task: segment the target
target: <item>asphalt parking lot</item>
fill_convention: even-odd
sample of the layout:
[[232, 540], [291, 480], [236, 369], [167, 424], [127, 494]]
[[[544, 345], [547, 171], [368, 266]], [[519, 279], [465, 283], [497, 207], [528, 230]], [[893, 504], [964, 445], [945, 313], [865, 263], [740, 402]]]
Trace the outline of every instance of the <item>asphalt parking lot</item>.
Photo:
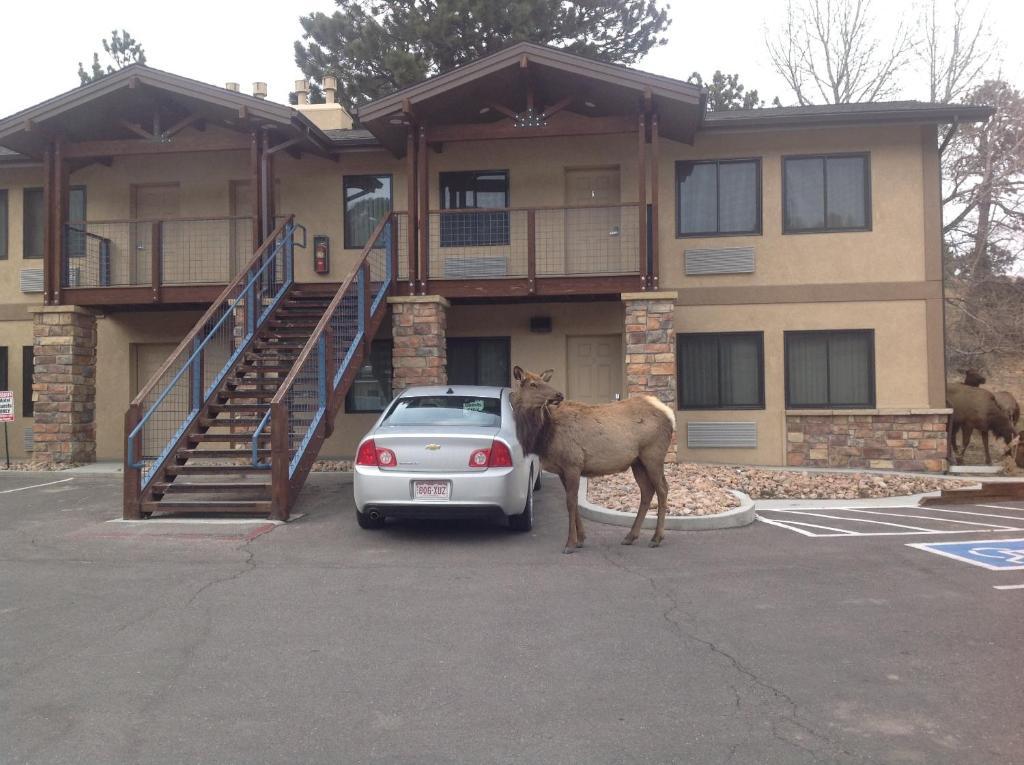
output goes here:
[[[1008, 763], [1021, 761], [1024, 688], [1020, 643], [1024, 589], [997, 589], [1024, 583], [1024, 570], [995, 571], [909, 546], [916, 543], [1024, 538], [1024, 503], [956, 510], [1005, 515], [1007, 520], [928, 512], [928, 520], [873, 516], [871, 520], [926, 528], [905, 534], [799, 533], [792, 521], [851, 531], [870, 528], [849, 512], [840, 520], [767, 513], [775, 521], [727, 531], [669, 532], [662, 548], [619, 546], [624, 529], [587, 523], [588, 545], [576, 555], [561, 555], [566, 523], [561, 486], [548, 476], [537, 499], [535, 530], [523, 536], [484, 522], [403, 523], [380, 531], [360, 531], [351, 510], [351, 488], [339, 474], [315, 474], [304, 491], [300, 520], [287, 524], [108, 524], [119, 515], [120, 481], [112, 475], [0, 474], [0, 763]], [[944, 517], [1003, 527], [959, 532]]]

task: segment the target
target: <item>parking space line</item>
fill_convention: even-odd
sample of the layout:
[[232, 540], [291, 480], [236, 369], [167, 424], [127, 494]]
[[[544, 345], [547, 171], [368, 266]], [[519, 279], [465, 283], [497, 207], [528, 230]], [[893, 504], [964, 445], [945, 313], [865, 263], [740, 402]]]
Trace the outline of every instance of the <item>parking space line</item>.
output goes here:
[[75, 480], [71, 477], [65, 479], [34, 485], [0, 491], [0, 494], [12, 493], [37, 488], [41, 488]]
[[1014, 510], [1024, 512], [1024, 507], [1016, 507], [1000, 505], [985, 504], [981, 504], [980, 507], [1009, 510]]
[[[956, 510], [949, 508], [941, 508], [928, 506], [926, 510], [945, 513], [951, 513], [983, 517], [997, 518], [1016, 521], [1019, 522], [1024, 521], [1024, 516], [1007, 516], [998, 514], [984, 513], [979, 513], [970, 511]], [[979, 505], [979, 507], [997, 507], [999, 506]]]
[[995, 528], [999, 530], [1021, 530], [1018, 528], [1003, 526], [997, 524], [976, 522], [946, 518], [935, 518], [930, 516], [901, 514], [893, 513], [877, 510], [873, 510], [853, 508], [849, 508], [844, 512], [863, 513], [881, 515], [898, 518], [911, 518], [923, 520], [940, 521], [944, 523], [948, 523], [977, 526], [988, 528]]
[[1024, 584], [1016, 584], [1014, 585], [994, 585], [993, 588], [999, 590], [1005, 590], [1024, 589]]
[[[758, 520], [768, 524], [791, 530], [809, 537], [842, 536], [860, 535], [857, 532], [850, 531], [811, 523], [792, 521], [781, 521], [774, 519], [770, 519], [757, 515]], [[837, 533], [831, 534], [816, 534], [794, 526], [804, 526], [832, 531]]]
[[777, 512], [829, 519], [833, 520], [889, 526], [900, 528], [909, 529], [918, 532], [931, 532], [931, 529], [923, 528], [904, 524], [892, 523], [868, 519], [848, 518], [806, 511], [788, 510], [773, 510]]

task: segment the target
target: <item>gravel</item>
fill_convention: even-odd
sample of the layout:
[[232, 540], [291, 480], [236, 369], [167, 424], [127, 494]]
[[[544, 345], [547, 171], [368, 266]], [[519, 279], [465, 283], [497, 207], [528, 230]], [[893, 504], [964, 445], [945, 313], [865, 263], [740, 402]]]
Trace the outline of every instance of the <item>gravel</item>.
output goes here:
[[[668, 515], [708, 515], [720, 513], [739, 505], [739, 501], [727, 489], [737, 490], [757, 499], [852, 499], [900, 496], [968, 486], [973, 483], [931, 477], [894, 474], [814, 472], [684, 463], [666, 465], [665, 470], [669, 485]], [[591, 479], [588, 483], [588, 498], [603, 507], [634, 515], [639, 504], [639, 490], [631, 472]]]

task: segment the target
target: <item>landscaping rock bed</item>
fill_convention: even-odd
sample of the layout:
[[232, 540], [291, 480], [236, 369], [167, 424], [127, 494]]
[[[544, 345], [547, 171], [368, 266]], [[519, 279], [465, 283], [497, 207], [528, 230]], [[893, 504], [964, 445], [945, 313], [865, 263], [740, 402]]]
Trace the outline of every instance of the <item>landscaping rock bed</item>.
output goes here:
[[[669, 485], [668, 510], [669, 515], [705, 515], [716, 514], [737, 506], [740, 502], [727, 489], [739, 490], [754, 499], [855, 499], [910, 495], [973, 485], [971, 481], [956, 481], [927, 476], [890, 475], [867, 473], [832, 473], [683, 463], [666, 465], [665, 470]], [[630, 471], [619, 474], [591, 479], [588, 488], [588, 497], [593, 503], [633, 515], [639, 504], [639, 490]]]

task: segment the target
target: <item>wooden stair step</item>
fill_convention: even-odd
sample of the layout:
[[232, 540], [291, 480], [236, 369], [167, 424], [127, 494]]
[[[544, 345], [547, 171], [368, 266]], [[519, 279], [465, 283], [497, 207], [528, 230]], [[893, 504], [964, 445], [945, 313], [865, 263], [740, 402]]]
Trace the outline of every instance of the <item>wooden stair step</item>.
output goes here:
[[270, 372], [283, 373], [290, 372], [294, 365], [280, 365], [272, 366], [268, 365], [256, 366], [251, 366], [247, 364], [235, 372], [236, 376], [255, 373], [272, 373]]
[[[196, 458], [244, 458], [251, 457], [251, 449], [247, 448], [239, 449], [193, 449], [185, 448], [176, 451], [176, 456], [187, 459]], [[270, 454], [271, 450], [268, 448], [259, 448], [258, 454], [265, 456]]]
[[245, 427], [254, 428], [259, 426], [262, 422], [262, 418], [238, 418], [236, 419], [204, 419], [199, 422], [199, 427], [204, 428], [214, 428]]
[[163, 482], [154, 484], [153, 491], [157, 494], [209, 493], [232, 492], [245, 493], [260, 492], [269, 492], [273, 484], [263, 482], [257, 483], [234, 482], [230, 483], [210, 482], [184, 483], [175, 481], [168, 483]]
[[272, 392], [240, 391], [222, 391], [216, 394], [225, 399], [233, 399], [237, 398], [248, 399], [272, 399], [275, 394]]
[[[233, 443], [248, 442], [252, 440], [253, 432], [247, 433], [196, 433], [187, 435], [187, 439], [191, 441], [204, 442], [216, 442]], [[260, 439], [269, 438], [269, 428], [260, 434]], [[242, 453], [238, 456], [245, 456], [246, 450], [238, 450]]]
[[168, 475], [209, 475], [232, 474], [245, 474], [268, 475], [268, 468], [257, 468], [250, 465], [183, 465], [171, 464], [164, 468]]
[[191, 501], [162, 499], [158, 501], [145, 501], [141, 504], [143, 512], [221, 512], [261, 514], [268, 513], [272, 510], [272, 504], [270, 500], [203, 500]]
[[211, 414], [230, 413], [250, 413], [265, 414], [268, 406], [260, 404], [240, 404], [218, 403], [212, 403], [207, 407]]

